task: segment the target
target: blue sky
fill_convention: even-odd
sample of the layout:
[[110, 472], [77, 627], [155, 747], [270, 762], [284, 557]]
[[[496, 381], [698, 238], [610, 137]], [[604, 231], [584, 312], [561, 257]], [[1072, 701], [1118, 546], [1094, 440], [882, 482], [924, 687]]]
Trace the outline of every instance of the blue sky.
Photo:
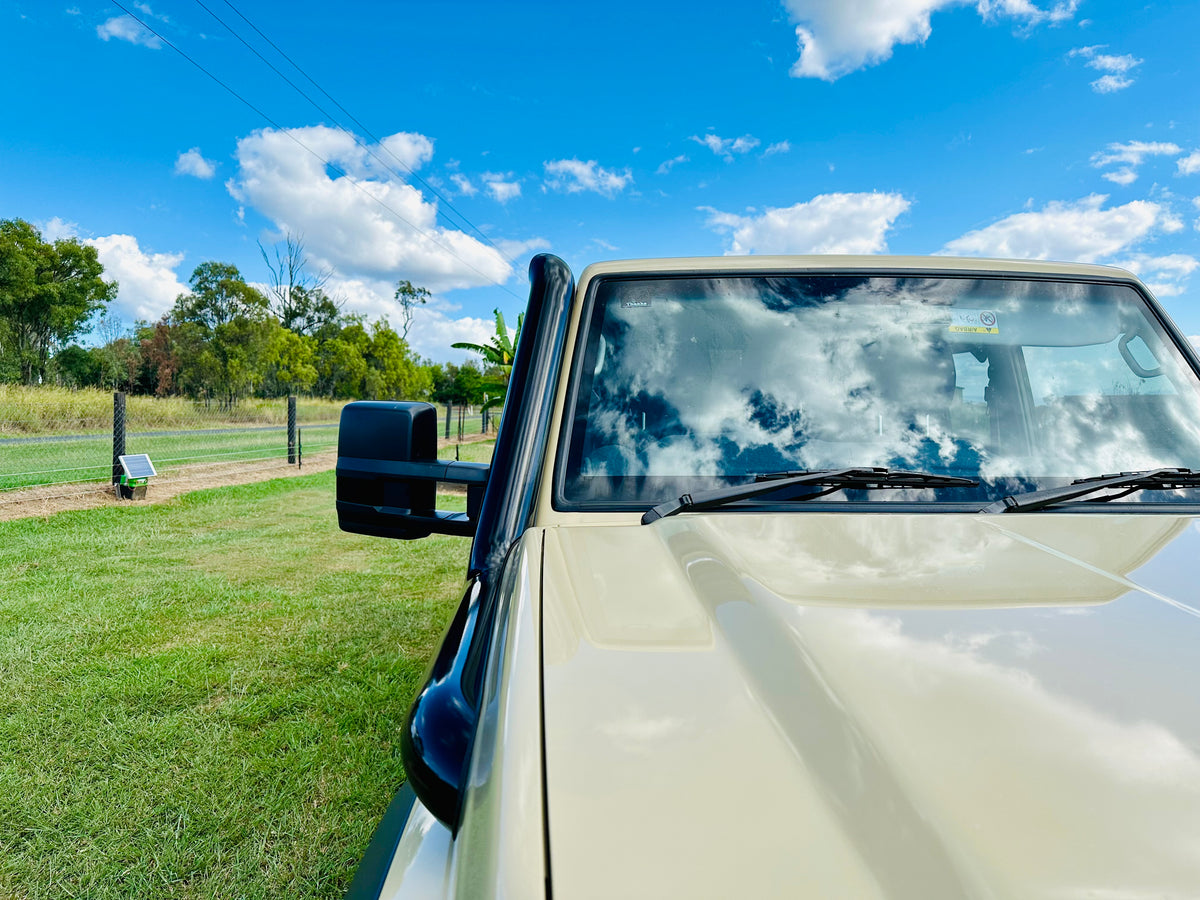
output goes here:
[[[25, 217], [53, 237], [70, 234], [93, 243], [121, 289], [116, 312], [126, 325], [165, 313], [199, 262], [233, 261], [252, 282], [268, 277], [258, 249], [289, 231], [302, 236], [315, 267], [332, 269], [330, 286], [354, 311], [396, 319], [391, 290], [399, 277], [427, 286], [435, 297], [414, 321], [410, 342], [433, 359], [460, 359], [450, 342], [486, 338], [497, 305], [511, 321], [525, 305], [527, 259], [542, 249], [561, 255], [575, 270], [600, 259], [739, 253], [845, 252], [1029, 257], [1119, 264], [1139, 272], [1188, 334], [1200, 334], [1200, 111], [1197, 3], [1093, 0], [753, 0], [738, 4], [608, 2], [604, 4], [257, 0], [121, 0], [162, 39], [104, 0], [0, 0], [0, 49], [9, 77], [0, 135], [0, 218]], [[256, 108], [250, 108], [173, 49], [172, 44]], [[290, 79], [314, 104], [270, 69], [247, 44]]]

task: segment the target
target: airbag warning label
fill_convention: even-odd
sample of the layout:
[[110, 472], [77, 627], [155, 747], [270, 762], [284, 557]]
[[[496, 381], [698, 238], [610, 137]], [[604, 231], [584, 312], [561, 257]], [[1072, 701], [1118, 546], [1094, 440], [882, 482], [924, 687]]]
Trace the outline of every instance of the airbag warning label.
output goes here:
[[995, 312], [988, 310], [955, 309], [952, 313], [952, 318], [948, 330], [953, 333], [999, 334], [998, 320]]

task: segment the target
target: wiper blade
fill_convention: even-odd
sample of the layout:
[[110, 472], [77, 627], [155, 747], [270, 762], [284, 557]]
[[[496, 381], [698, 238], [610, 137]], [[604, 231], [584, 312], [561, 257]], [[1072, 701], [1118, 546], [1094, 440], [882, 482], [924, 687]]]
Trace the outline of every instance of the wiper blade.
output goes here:
[[828, 487], [828, 490], [793, 499], [806, 500], [847, 488], [895, 488], [976, 487], [980, 482], [966, 478], [922, 472], [895, 470], [878, 467], [856, 467], [836, 470], [789, 471], [757, 475], [754, 483], [742, 484], [692, 494], [687, 492], [675, 500], [660, 504], [648, 510], [641, 519], [641, 524], [648, 524], [659, 519], [682, 512], [707, 510], [770, 493], [792, 486], [809, 484]]
[[1084, 502], [1105, 502], [1127, 496], [1135, 491], [1144, 489], [1165, 490], [1200, 487], [1200, 471], [1186, 468], [1159, 468], [1133, 472], [1127, 472], [1077, 479], [1069, 485], [1030, 492], [1014, 496], [1007, 496], [981, 509], [982, 513], [1004, 513], [1022, 511], [1036, 511], [1056, 504], [1078, 499], [1108, 488], [1127, 488], [1119, 493], [1089, 500]]

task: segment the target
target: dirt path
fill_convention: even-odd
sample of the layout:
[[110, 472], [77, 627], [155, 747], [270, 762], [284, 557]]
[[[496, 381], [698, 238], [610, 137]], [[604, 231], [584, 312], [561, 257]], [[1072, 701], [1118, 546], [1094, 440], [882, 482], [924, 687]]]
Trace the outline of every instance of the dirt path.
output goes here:
[[[202, 465], [178, 468], [152, 480], [143, 503], [160, 503], [193, 490], [254, 482], [326, 471], [336, 466], [336, 450], [304, 456], [302, 468], [273, 460]], [[119, 504], [110, 485], [88, 483], [77, 485], [55, 485], [17, 490], [0, 493], [0, 521], [38, 516], [45, 517], [66, 510], [90, 509]], [[464, 442], [492, 439], [492, 435], [466, 436]], [[439, 440], [439, 448], [452, 447], [452, 441]]]

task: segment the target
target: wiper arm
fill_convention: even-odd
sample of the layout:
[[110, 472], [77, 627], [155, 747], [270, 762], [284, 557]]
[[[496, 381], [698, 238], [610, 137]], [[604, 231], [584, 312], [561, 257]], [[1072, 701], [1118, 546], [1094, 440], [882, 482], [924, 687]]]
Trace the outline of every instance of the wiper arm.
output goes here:
[[792, 486], [809, 484], [830, 487], [826, 490], [794, 499], [805, 500], [848, 488], [897, 488], [976, 487], [979, 481], [960, 477], [874, 467], [858, 467], [836, 470], [788, 471], [757, 475], [754, 483], [742, 484], [692, 494], [686, 492], [676, 500], [665, 502], [650, 509], [642, 516], [641, 523], [646, 524], [682, 512], [707, 510], [770, 493]]
[[1077, 499], [1108, 488], [1128, 488], [1120, 493], [1090, 500], [1085, 502], [1105, 502], [1126, 496], [1138, 490], [1149, 489], [1163, 490], [1196, 487], [1200, 487], [1200, 471], [1186, 468], [1160, 468], [1133, 472], [1128, 472], [1077, 479], [1069, 485], [1030, 492], [1015, 496], [1007, 496], [981, 509], [982, 513], [1004, 513], [1022, 511], [1036, 511], [1052, 505]]

